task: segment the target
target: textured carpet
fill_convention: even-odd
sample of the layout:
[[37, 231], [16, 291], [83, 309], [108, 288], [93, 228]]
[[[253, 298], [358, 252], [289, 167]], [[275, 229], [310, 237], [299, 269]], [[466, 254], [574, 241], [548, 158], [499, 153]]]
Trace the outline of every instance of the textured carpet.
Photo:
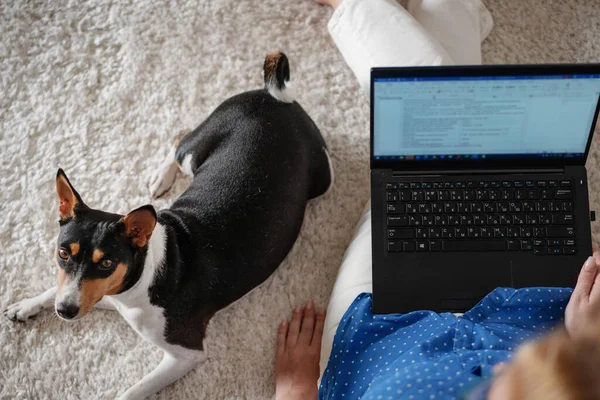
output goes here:
[[[276, 326], [297, 303], [313, 297], [321, 307], [325, 307], [341, 258], [368, 194], [368, 105], [325, 29], [330, 12], [308, 0], [214, 0], [155, 2], [151, 1], [0, 1], [0, 149], [0, 277], [0, 307], [40, 292], [56, 283], [56, 269], [50, 257], [58, 230], [54, 179], [57, 167], [62, 165], [88, 206], [121, 213], [149, 202], [146, 183], [153, 169], [158, 166], [176, 132], [197, 126], [224, 98], [262, 85], [261, 65], [267, 52], [281, 49], [289, 55], [297, 97], [321, 129], [329, 145], [336, 172], [336, 185], [331, 193], [310, 203], [301, 236], [287, 260], [266, 284], [211, 321], [206, 342], [209, 360], [157, 397], [182, 399], [267, 398], [274, 394], [273, 353]], [[161, 360], [161, 351], [141, 340], [116, 312], [96, 310], [75, 323], [62, 322], [50, 311], [26, 323], [14, 323], [0, 317], [0, 398], [106, 399], [115, 397], [152, 369]], [[488, 0], [497, 26], [483, 48], [486, 63], [565, 62], [600, 61], [599, 32], [600, 12], [599, 1]], [[593, 207], [600, 210], [596, 188], [600, 187], [599, 155], [596, 141], [588, 163]], [[187, 184], [183, 179], [165, 199], [152, 203], [158, 208], [166, 207]]]

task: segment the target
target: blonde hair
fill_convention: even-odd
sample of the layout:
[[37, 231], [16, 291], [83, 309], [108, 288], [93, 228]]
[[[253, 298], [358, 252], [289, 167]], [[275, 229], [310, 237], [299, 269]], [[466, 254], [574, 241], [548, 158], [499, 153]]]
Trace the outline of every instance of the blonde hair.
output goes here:
[[560, 329], [538, 341], [525, 344], [518, 350], [512, 363], [506, 369], [508, 387], [508, 400], [517, 399], [547, 400], [586, 399], [600, 399], [600, 329], [596, 329], [592, 332], [579, 338], [571, 338], [565, 329]]

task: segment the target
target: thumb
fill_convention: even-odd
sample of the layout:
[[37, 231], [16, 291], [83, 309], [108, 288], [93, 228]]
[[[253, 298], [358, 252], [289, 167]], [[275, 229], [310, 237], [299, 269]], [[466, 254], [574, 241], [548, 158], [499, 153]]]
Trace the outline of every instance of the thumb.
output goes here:
[[588, 299], [590, 292], [595, 280], [598, 268], [596, 263], [594, 257], [590, 256], [586, 261], [583, 266], [580, 272], [576, 286], [574, 290], [573, 295], [578, 297], [580, 299]]

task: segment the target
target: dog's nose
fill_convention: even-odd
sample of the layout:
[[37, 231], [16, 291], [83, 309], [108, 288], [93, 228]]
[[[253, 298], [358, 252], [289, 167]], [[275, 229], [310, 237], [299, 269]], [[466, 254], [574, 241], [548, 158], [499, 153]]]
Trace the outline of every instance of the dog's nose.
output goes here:
[[79, 307], [74, 305], [59, 305], [55, 308], [57, 313], [61, 318], [68, 319], [72, 319], [78, 315], [79, 311]]

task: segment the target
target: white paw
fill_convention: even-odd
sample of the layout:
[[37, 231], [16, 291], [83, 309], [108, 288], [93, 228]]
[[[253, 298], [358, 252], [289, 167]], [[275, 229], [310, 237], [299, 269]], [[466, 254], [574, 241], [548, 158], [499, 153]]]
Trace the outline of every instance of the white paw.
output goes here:
[[171, 187], [175, 181], [176, 177], [177, 167], [172, 165], [166, 167], [160, 168], [153, 174], [150, 180], [149, 188], [151, 197], [154, 199], [158, 198], [165, 194]]
[[43, 307], [40, 303], [37, 298], [28, 298], [30, 299], [25, 299], [10, 305], [8, 307], [4, 312], [5, 316], [12, 320], [25, 321], [30, 318], [36, 315], [41, 311]]

